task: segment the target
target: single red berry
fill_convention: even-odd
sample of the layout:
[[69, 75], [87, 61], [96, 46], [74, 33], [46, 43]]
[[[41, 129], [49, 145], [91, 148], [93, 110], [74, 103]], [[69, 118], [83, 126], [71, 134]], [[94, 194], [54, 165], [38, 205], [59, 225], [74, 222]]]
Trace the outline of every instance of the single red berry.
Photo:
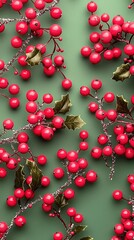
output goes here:
[[69, 79], [66, 78], [62, 80], [62, 83], [61, 83], [64, 90], [69, 90], [72, 86], [72, 81]]
[[87, 6], [87, 10], [92, 13], [96, 11], [98, 7], [96, 3], [93, 1], [92, 1], [88, 3]]
[[22, 66], [26, 66], [27, 64], [26, 60], [26, 56], [22, 56], [24, 55], [18, 57], [18, 63]]
[[54, 65], [51, 65], [49, 68], [45, 67], [44, 68], [44, 73], [48, 76], [53, 76], [55, 73], [56, 69]]
[[34, 6], [39, 10], [41, 10], [45, 8], [45, 1], [41, 0], [35, 0], [34, 2]]
[[54, 196], [50, 193], [46, 193], [43, 197], [43, 202], [49, 205], [52, 205], [53, 204], [55, 200]]
[[55, 116], [52, 121], [53, 126], [57, 129], [61, 129], [63, 127], [64, 123], [64, 119], [63, 118], [59, 116]]
[[8, 226], [6, 222], [0, 222], [0, 233], [4, 233], [8, 230]]
[[114, 24], [117, 24], [122, 26], [124, 22], [124, 18], [120, 15], [116, 15], [118, 16], [114, 16], [112, 20], [113, 25]]
[[0, 79], [0, 88], [4, 89], [7, 88], [7, 87], [9, 83], [7, 79], [2, 77]]
[[9, 159], [9, 160], [6, 164], [7, 168], [11, 170], [13, 170], [17, 167], [18, 161], [14, 158], [13, 157]]
[[11, 130], [14, 126], [14, 122], [10, 119], [6, 119], [3, 121], [3, 125], [4, 129], [9, 130]]
[[14, 220], [15, 225], [19, 227], [23, 227], [26, 223], [26, 218], [23, 216], [19, 216], [21, 215], [17, 216]]
[[127, 134], [123, 133], [125, 134], [119, 134], [116, 139], [118, 143], [123, 144], [123, 145], [127, 144], [129, 139], [128, 138]]
[[85, 151], [88, 149], [88, 143], [83, 141], [84, 142], [80, 142], [79, 147], [80, 150]]
[[37, 160], [38, 164], [43, 165], [45, 165], [47, 162], [47, 157], [46, 156], [42, 154], [43, 155], [39, 155], [37, 158]]
[[126, 236], [127, 240], [132, 240], [134, 237], [134, 231], [130, 230], [132, 231], [128, 231], [126, 234]]
[[53, 170], [53, 174], [56, 179], [60, 179], [63, 178], [65, 173], [64, 172], [63, 168], [58, 167]]
[[7, 172], [5, 168], [0, 168], [0, 178], [5, 178], [7, 174]]
[[36, 30], [40, 29], [40, 21], [36, 19], [32, 19], [30, 22], [29, 26], [32, 31], [36, 31]]
[[96, 118], [99, 120], [104, 120], [106, 118], [107, 114], [103, 109], [98, 109], [95, 113]]
[[49, 119], [53, 117], [54, 117], [55, 112], [54, 112], [53, 108], [45, 108], [44, 110], [44, 114], [47, 119]]
[[119, 58], [122, 54], [122, 50], [119, 48], [116, 47], [112, 49], [113, 54], [113, 58]]
[[41, 134], [42, 138], [46, 140], [51, 140], [52, 139], [54, 134], [53, 129], [49, 127], [46, 127], [42, 129]]
[[31, 71], [27, 69], [23, 69], [22, 71], [21, 69], [20, 76], [23, 80], [27, 80], [30, 79], [31, 75]]
[[64, 57], [60, 55], [56, 55], [54, 58], [54, 61], [55, 65], [59, 67], [63, 65], [64, 61]]
[[81, 223], [83, 220], [84, 219], [82, 214], [78, 213], [74, 216], [74, 221], [77, 223]]
[[102, 151], [103, 155], [106, 156], [111, 156], [113, 151], [111, 146], [105, 146]]
[[70, 199], [74, 198], [75, 194], [74, 190], [70, 188], [68, 188], [63, 192], [65, 197], [65, 198]]
[[32, 101], [36, 101], [38, 98], [38, 93], [34, 90], [28, 90], [26, 94], [26, 96], [27, 100]]
[[82, 158], [78, 159], [79, 168], [82, 169], [83, 169], [87, 168], [88, 164], [88, 161], [86, 159]]
[[53, 234], [53, 240], [63, 240], [64, 236], [62, 233], [63, 232], [57, 232]]
[[91, 14], [88, 20], [89, 25], [94, 26], [95, 26], [99, 25], [100, 21], [100, 17], [98, 15], [94, 14], [92, 16]]
[[52, 94], [48, 93], [46, 94], [44, 94], [43, 97], [43, 101], [44, 103], [49, 104], [53, 102], [53, 98]]
[[29, 188], [25, 190], [25, 197], [28, 199], [32, 199], [34, 196], [34, 191], [33, 193], [32, 189]]
[[29, 19], [35, 19], [36, 17], [36, 11], [32, 8], [27, 8], [25, 12], [25, 16]]
[[16, 188], [14, 191], [14, 195], [15, 197], [20, 199], [24, 197], [24, 193], [25, 194], [23, 189], [21, 188]]
[[18, 152], [22, 153], [23, 154], [27, 153], [29, 151], [29, 147], [27, 143], [20, 143], [18, 146]]
[[41, 181], [41, 185], [44, 187], [46, 187], [50, 185], [50, 181], [49, 177], [45, 176], [42, 176]]
[[19, 12], [23, 7], [23, 3], [19, 0], [14, 0], [13, 2], [12, 0], [11, 6], [14, 11], [18, 11]]
[[77, 160], [78, 159], [78, 155], [77, 151], [72, 150], [67, 153], [67, 157], [68, 161], [72, 162]]
[[91, 87], [95, 90], [99, 90], [102, 86], [102, 81], [98, 79], [93, 79], [91, 82]]
[[74, 181], [75, 185], [81, 188], [85, 186], [86, 182], [86, 180], [83, 176], [79, 176], [77, 177], [76, 177]]
[[106, 92], [108, 93], [105, 93], [104, 97], [103, 97], [106, 102], [109, 103], [113, 102], [115, 98], [115, 97], [114, 93], [110, 92]]
[[19, 93], [20, 92], [20, 88], [18, 84], [11, 84], [8, 89], [10, 93], [10, 94], [15, 95]]
[[4, 68], [5, 64], [3, 60], [1, 58], [0, 61], [0, 70], [2, 70]]
[[60, 36], [62, 32], [62, 30], [61, 26], [57, 24], [54, 24], [50, 26], [49, 32], [51, 36], [56, 37]]
[[61, 8], [57, 7], [52, 7], [50, 11], [50, 16], [55, 19], [57, 19], [61, 18], [62, 14], [62, 12]]
[[129, 56], [130, 56], [134, 55], [134, 45], [130, 44], [126, 44], [124, 48], [124, 53]]
[[80, 89], [80, 94], [83, 96], [88, 96], [90, 93], [90, 89], [86, 86], [81, 86]]
[[114, 230], [116, 234], [121, 235], [124, 233], [124, 228], [123, 224], [117, 224], [114, 226]]
[[129, 184], [134, 183], [134, 175], [132, 174], [130, 175], [128, 175], [127, 179], [128, 183], [131, 183]]
[[117, 24], [115, 24], [111, 26], [110, 28], [110, 32], [114, 38], [115, 37], [116, 37], [121, 34], [122, 30], [121, 26]]
[[6, 204], [11, 207], [13, 207], [17, 205], [17, 200], [15, 196], [8, 196], [7, 201], [6, 199]]
[[102, 44], [99, 42], [95, 44], [94, 43], [94, 48], [95, 52], [100, 53], [101, 53], [104, 48]]
[[133, 191], [134, 193], [134, 183], [131, 183], [130, 186], [131, 191]]
[[76, 162], [70, 162], [68, 165], [68, 170], [70, 173], [74, 173], [78, 172], [79, 168], [79, 164]]
[[128, 231], [128, 230], [132, 230], [133, 226], [133, 222], [129, 219], [125, 219], [127, 220], [122, 224], [124, 225], [124, 229]]
[[30, 101], [26, 103], [26, 111], [30, 113], [35, 113], [37, 111], [37, 107], [38, 107], [36, 102], [32, 101]]
[[100, 54], [96, 52], [92, 52], [89, 57], [89, 61], [93, 64], [98, 64], [101, 60], [101, 55]]
[[97, 177], [98, 177], [96, 172], [92, 170], [89, 170], [86, 174], [86, 179], [87, 181], [92, 183], [97, 181]]
[[98, 109], [99, 107], [97, 103], [95, 102], [90, 102], [88, 106], [88, 108], [91, 113], [95, 113]]
[[57, 152], [57, 157], [62, 160], [66, 159], [67, 155], [67, 153], [65, 149], [59, 149]]
[[80, 52], [83, 57], [89, 57], [90, 53], [91, 55], [92, 49], [88, 46], [84, 46], [82, 47]]
[[102, 31], [100, 35], [100, 40], [103, 41], [101, 42], [106, 44], [111, 42], [112, 40], [112, 34], [109, 32], [111, 31], [105, 30], [103, 31]]
[[125, 145], [117, 144], [114, 149], [114, 152], [118, 155], [123, 155], [124, 154], [126, 150], [124, 146]]
[[124, 132], [124, 126], [120, 125], [116, 125], [114, 128], [114, 133], [117, 135], [125, 133]]
[[9, 101], [9, 106], [14, 109], [18, 108], [20, 105], [20, 100], [17, 98], [10, 98]]
[[89, 36], [90, 41], [93, 43], [98, 43], [100, 39], [100, 34], [97, 32], [92, 32]]
[[123, 209], [121, 212], [121, 217], [125, 219], [126, 219], [130, 218], [131, 214], [130, 210], [126, 209]]
[[107, 118], [111, 121], [115, 121], [116, 117], [117, 119], [117, 114], [116, 110], [112, 109], [111, 109], [107, 111]]
[[102, 149], [98, 147], [93, 147], [91, 151], [91, 155], [93, 158], [98, 159], [102, 156]]
[[26, 179], [27, 186], [28, 185], [32, 183], [32, 176], [28, 176]]
[[134, 130], [134, 125], [130, 123], [129, 123], [125, 125], [125, 131], [129, 133], [132, 133]]
[[50, 212], [52, 209], [52, 205], [48, 205], [44, 203], [42, 205], [42, 210], [46, 212]]
[[23, 21], [20, 21], [16, 23], [16, 29], [17, 33], [24, 35], [28, 32], [28, 26], [27, 22]]
[[12, 47], [16, 48], [20, 48], [22, 46], [22, 42], [23, 43], [21, 38], [17, 36], [15, 36], [11, 38], [11, 43]]
[[98, 137], [98, 139], [97, 139], [99, 144], [103, 145], [107, 143], [108, 141], [108, 136], [104, 134], [100, 134]]
[[20, 143], [27, 143], [29, 139], [29, 137], [27, 133], [25, 132], [20, 132], [17, 136], [17, 141]]
[[101, 21], [104, 22], [108, 22], [110, 20], [110, 16], [106, 13], [103, 13], [101, 16]]
[[89, 136], [88, 131], [84, 130], [82, 130], [81, 132], [80, 130], [79, 137], [83, 140], [84, 140], [88, 138]]
[[67, 209], [67, 215], [70, 217], [74, 217], [76, 214], [76, 209], [72, 207], [71, 207]]
[[123, 194], [122, 191], [118, 190], [114, 190], [116, 191], [113, 191], [112, 195], [115, 200], [121, 200], [123, 198]]

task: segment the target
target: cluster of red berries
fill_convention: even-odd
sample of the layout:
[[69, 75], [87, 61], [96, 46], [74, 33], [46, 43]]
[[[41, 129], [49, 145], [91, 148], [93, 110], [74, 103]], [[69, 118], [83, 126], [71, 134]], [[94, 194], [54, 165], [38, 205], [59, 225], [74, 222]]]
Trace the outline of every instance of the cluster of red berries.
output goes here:
[[[91, 101], [88, 106], [88, 110], [92, 113], [95, 114], [96, 119], [97, 119], [101, 122], [103, 130], [104, 133], [99, 135], [97, 140], [98, 142], [102, 147], [94, 146], [91, 151], [91, 156], [96, 159], [103, 157], [105, 161], [106, 162], [107, 157], [111, 157], [114, 165], [116, 155], [119, 156], [124, 156], [128, 159], [133, 159], [134, 157], [134, 139], [133, 135], [134, 131], [134, 120], [132, 116], [133, 107], [134, 101], [134, 96], [132, 95], [130, 100], [132, 105], [133, 106], [128, 109], [127, 102], [122, 96], [120, 97], [115, 98], [115, 94], [112, 92], [106, 92], [103, 97], [100, 98], [98, 95], [98, 90], [101, 89], [102, 85], [102, 81], [98, 79], [95, 79], [91, 81], [91, 89], [88, 86], [82, 86], [80, 89], [80, 94], [85, 97], [88, 96], [94, 99], [94, 101]], [[112, 145], [111, 138], [114, 134], [110, 135], [108, 132], [108, 127], [112, 125], [113, 123], [113, 133], [115, 134], [117, 143], [115, 146]], [[116, 108], [114, 109], [113, 107], [109, 109], [105, 110], [104, 107], [106, 103], [109, 104], [115, 102], [116, 99]], [[92, 94], [90, 89], [95, 90], [94, 94]], [[120, 103], [118, 103], [118, 98], [120, 99]]]
[[9, 91], [7, 92], [13, 96], [11, 97], [9, 97], [8, 94], [6, 94], [2, 92], [0, 92], [0, 96], [1, 96], [8, 100], [8, 103], [11, 108], [14, 109], [18, 108], [20, 105], [20, 101], [18, 97], [15, 96], [18, 95], [20, 92], [20, 88], [18, 84], [10, 84], [9, 86], [9, 82], [8, 79], [7, 79], [3, 77], [1, 77], [0, 80], [0, 88], [2, 91], [6, 89]]
[[[63, 78], [62, 85], [63, 89], [68, 90], [72, 87], [72, 81], [65, 76], [62, 71], [62, 69], [66, 68], [63, 55], [56, 53], [57, 52], [62, 52], [64, 51], [59, 45], [58, 41], [62, 41], [61, 35], [62, 33], [62, 29], [60, 25], [56, 23], [51, 25], [49, 28], [44, 28], [41, 23], [37, 18], [47, 11], [49, 11], [51, 17], [56, 20], [60, 19], [62, 15], [62, 11], [61, 8], [54, 6], [59, 2], [52, 0], [35, 0], [33, 3], [34, 7], [26, 8], [24, 14], [24, 18], [23, 15], [20, 19], [14, 20], [16, 19], [5, 19], [1, 20], [0, 31], [2, 33], [5, 29], [5, 25], [13, 21], [17, 21], [15, 27], [16, 31], [18, 35], [13, 36], [11, 39], [11, 46], [16, 49], [18, 49], [18, 53], [13, 58], [10, 62], [6, 64], [3, 59], [0, 59], [0, 74], [2, 74], [7, 71], [8, 71], [10, 66], [11, 66], [15, 69], [14, 74], [17, 75], [19, 74], [22, 79], [26, 81], [31, 78], [31, 70], [24, 68], [30, 64], [32, 66], [41, 62], [43, 66], [43, 71], [45, 75], [49, 76], [53, 76], [56, 72], [56, 71], [60, 72]], [[15, 11], [19, 12], [23, 9], [23, 4], [27, 3], [28, 1], [15, 0], [11, 4], [11, 8]], [[49, 40], [44, 43], [38, 43], [35, 45], [29, 45], [30, 39], [37, 37], [37, 39], [43, 37], [44, 33], [49, 35]], [[49, 55], [47, 52], [47, 47], [50, 42], [52, 42], [54, 47]], [[17, 59], [18, 64], [23, 68], [20, 72], [14, 67], [14, 63]], [[0, 1], [0, 7], [4, 6], [8, 2], [4, 1]], [[31, 60], [29, 63], [28, 59], [29, 55]], [[47, 2], [49, 7], [45, 7]], [[27, 37], [24, 41], [22, 37]], [[38, 51], [35, 55], [35, 50]], [[23, 56], [21, 54], [24, 52]], [[38, 60], [35, 59], [38, 58]]]
[[[65, 171], [67, 171], [68, 179], [67, 183], [61, 187], [54, 193], [46, 193], [38, 200], [43, 201], [42, 206], [42, 210], [47, 213], [48, 212], [50, 217], [57, 217], [61, 219], [60, 213], [58, 210], [56, 211], [57, 198], [62, 197], [62, 201], [59, 201], [61, 205], [63, 200], [66, 206], [66, 202], [75, 197], [75, 191], [71, 188], [67, 187], [73, 183], [79, 187], [85, 187], [86, 182], [93, 183], [97, 181], [97, 175], [94, 170], [90, 170], [85, 173], [85, 169], [87, 169], [88, 165], [88, 161], [84, 158], [79, 158], [79, 152], [88, 150], [88, 144], [86, 141], [89, 135], [86, 130], [82, 130], [79, 134], [80, 139], [82, 140], [79, 145], [79, 149], [77, 151], [73, 150], [67, 152], [65, 149], [59, 149], [57, 152], [57, 156], [63, 164], [65, 168], [58, 167], [53, 170], [53, 176], [57, 179], [62, 179], [65, 175]], [[38, 185], [34, 191], [31, 187], [35, 180], [37, 185], [36, 173], [34, 169], [34, 175], [28, 175], [26, 178], [23, 171], [23, 175], [24, 179], [23, 183], [23, 187], [19, 187], [15, 188], [13, 195], [8, 196], [6, 200], [6, 204], [10, 207], [14, 207], [18, 204], [20, 205], [21, 209], [14, 219], [14, 224], [19, 227], [23, 227], [26, 223], [26, 219], [21, 213], [28, 208], [30, 208], [37, 202], [28, 202], [35, 197], [35, 192], [37, 188], [41, 186], [47, 188], [50, 184], [50, 179], [48, 176], [41, 174]], [[81, 213], [77, 213], [75, 208], [69, 207], [66, 212], [70, 219], [70, 229], [66, 232], [72, 236], [76, 233], [73, 231], [74, 223], [81, 223], [83, 220], [83, 216]], [[36, 171], [42, 171], [38, 168], [37, 164], [38, 163], [44, 164], [44, 158], [46, 164], [47, 160], [46, 157], [42, 155], [38, 156], [39, 161], [36, 163], [35, 162], [33, 159], [27, 160], [26, 165], [31, 164], [36, 165]], [[9, 227], [6, 222], [0, 222], [0, 238], [4, 237]], [[57, 232], [53, 234], [53, 240], [62, 240], [64, 237], [61, 232]], [[17, 138], [19, 141], [29, 136], [27, 136], [20, 133]], [[4, 152], [4, 149], [0, 149], [1, 156], [7, 155], [7, 152]], [[26, 198], [28, 205], [23, 207], [23, 202], [25, 203]]]
[[[92, 64], [96, 64], [100, 62], [102, 59], [102, 55], [105, 60], [109, 60], [121, 58], [122, 52], [121, 48], [117, 46], [118, 47], [114, 46], [120, 42], [126, 43], [125, 44], [125, 46], [123, 50], [124, 54], [128, 56], [124, 58], [124, 63], [128, 63], [132, 64], [134, 60], [133, 58], [134, 54], [134, 45], [130, 43], [134, 33], [134, 22], [129, 21], [127, 23], [121, 15], [117, 15], [113, 17], [111, 27], [109, 22], [110, 18], [109, 14], [105, 13], [100, 16], [94, 13], [97, 9], [98, 7], [96, 3], [92, 1], [87, 4], [87, 9], [91, 14], [88, 20], [89, 25], [93, 27], [99, 26], [99, 31], [92, 32], [89, 36], [89, 41], [93, 43], [95, 47], [91, 48], [90, 46], [86, 46], [82, 47], [81, 52], [82, 57], [87, 57]], [[130, 68], [130, 74], [134, 76], [134, 67], [133, 64]], [[106, 26], [104, 30], [103, 31], [103, 27], [104, 23]]]
[[[123, 197], [123, 192], [119, 190], [115, 190], [112, 195], [115, 200], [118, 201], [123, 200], [127, 201], [128, 205], [131, 205], [132, 210], [127, 209], [127, 208], [122, 210], [120, 214], [121, 216], [121, 223], [116, 224], [114, 227], [114, 231], [116, 235], [111, 238], [111, 240], [119, 240], [123, 239], [126, 240], [130, 240], [134, 239], [133, 220], [134, 222], [134, 201], [133, 197], [127, 199]], [[133, 192], [134, 190], [134, 175], [132, 174], [130, 175], [128, 175], [127, 180], [130, 185], [130, 188]]]

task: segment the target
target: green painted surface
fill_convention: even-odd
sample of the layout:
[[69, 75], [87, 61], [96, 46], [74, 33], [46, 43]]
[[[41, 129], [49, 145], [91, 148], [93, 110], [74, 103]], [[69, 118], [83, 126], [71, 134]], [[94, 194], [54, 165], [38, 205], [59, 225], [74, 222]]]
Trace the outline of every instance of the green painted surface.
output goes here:
[[[80, 57], [79, 51], [82, 46], [89, 43], [88, 37], [91, 30], [87, 23], [88, 13], [85, 7], [88, 1], [86, 0], [61, 0], [60, 6], [63, 10], [63, 17], [59, 22], [63, 28], [63, 40], [62, 44], [64, 51], [65, 60], [67, 67], [65, 73], [73, 82], [73, 86], [70, 95], [73, 105], [71, 112], [73, 114], [80, 114], [86, 123], [85, 129], [89, 130], [90, 135], [89, 142], [90, 147], [95, 146], [97, 137], [101, 132], [101, 128], [98, 122], [94, 121], [94, 117], [88, 113], [87, 106], [90, 99], [82, 99], [79, 94], [79, 89], [81, 85], [90, 85], [90, 81], [94, 78], [100, 78], [103, 82], [103, 88], [100, 93], [102, 95], [107, 91], [113, 91], [117, 94], [123, 94], [129, 100], [130, 96], [134, 93], [133, 86], [133, 78], [123, 83], [119, 82], [117, 83], [111, 80], [112, 73], [122, 60], [112, 61], [105, 63], [103, 62], [97, 66], [92, 65]], [[83, 213], [85, 218], [84, 223], [89, 226], [85, 234], [93, 236], [95, 240], [109, 240], [113, 233], [113, 228], [114, 224], [119, 222], [119, 218], [120, 210], [127, 205], [123, 202], [118, 204], [111, 199], [111, 194], [114, 189], [122, 189], [128, 197], [130, 193], [126, 178], [129, 173], [133, 173], [134, 162], [122, 158], [118, 159], [116, 166], [116, 173], [112, 182], [108, 178], [108, 171], [105, 166], [103, 160], [94, 160], [90, 158], [89, 152], [83, 155], [88, 158], [90, 163], [88, 167], [97, 171], [99, 177], [98, 182], [94, 185], [87, 185], [83, 190], [76, 189], [76, 198], [70, 204], [76, 207], [78, 211]], [[8, 108], [5, 99], [0, 99], [0, 106], [1, 110], [0, 119], [2, 124], [3, 119], [10, 117], [14, 119], [16, 128], [24, 125], [26, 121], [25, 104], [25, 94], [28, 89], [36, 89], [40, 94], [40, 100], [43, 93], [50, 92], [54, 95], [55, 99], [60, 99], [60, 95], [64, 93], [60, 86], [62, 78], [57, 73], [55, 78], [47, 78], [43, 75], [42, 66], [33, 68], [32, 79], [28, 82], [21, 81], [19, 77], [14, 76], [12, 70], [4, 76], [8, 78], [10, 82], [18, 82], [21, 86], [21, 108], [17, 111], [13, 111]], [[41, 207], [39, 204], [26, 212], [27, 224], [23, 229], [18, 229], [14, 228], [9, 235], [7, 239], [12, 240], [51, 240], [53, 231], [62, 231], [62, 227], [57, 220], [49, 218], [42, 212]], [[65, 130], [57, 134], [53, 140], [49, 143], [43, 142], [31, 134], [30, 146], [36, 155], [43, 153], [47, 155], [49, 160], [47, 166], [42, 168], [45, 174], [52, 176], [52, 169], [60, 165], [55, 154], [58, 148], [64, 147], [68, 150], [72, 149], [76, 149], [79, 143], [78, 134], [79, 131], [74, 132]], [[9, 223], [17, 209], [10, 209], [5, 205], [5, 200], [8, 195], [12, 195], [13, 191], [13, 181], [14, 173], [10, 172], [7, 178], [0, 181], [0, 220], [5, 220]], [[133, 20], [133, 9], [128, 11], [127, 6], [129, 1], [115, 0], [109, 1], [99, 0], [97, 1], [99, 8], [98, 13], [108, 12], [112, 17], [117, 14], [122, 14], [126, 20]], [[3, 58], [6, 62], [16, 51], [10, 48], [9, 40], [15, 33], [14, 24], [11, 24], [1, 36], [0, 58]], [[42, 19], [43, 26], [49, 26], [53, 21], [45, 15]], [[52, 178], [52, 184], [48, 191], [54, 191], [61, 182], [56, 181]], [[9, 9], [5, 8], [0, 10], [0, 15], [5, 17], [9, 16]], [[10, 17], [14, 16], [10, 12]], [[77, 240], [80, 238], [76, 237]]]

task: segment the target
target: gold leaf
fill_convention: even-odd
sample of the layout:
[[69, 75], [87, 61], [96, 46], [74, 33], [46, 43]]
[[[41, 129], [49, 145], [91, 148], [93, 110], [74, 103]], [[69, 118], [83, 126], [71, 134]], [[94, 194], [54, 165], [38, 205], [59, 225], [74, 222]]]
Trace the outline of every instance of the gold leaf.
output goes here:
[[129, 70], [130, 68], [130, 64], [128, 63], [124, 64], [123, 64], [118, 67], [117, 68], [115, 72], [113, 72], [113, 77], [111, 78], [117, 81], [123, 81], [128, 78], [130, 78], [131, 75]]
[[116, 96], [117, 103], [116, 104], [116, 111], [119, 113], [123, 113], [130, 114], [130, 112], [128, 108], [128, 101], [125, 99], [124, 98], [122, 95], [120, 96]]
[[67, 116], [65, 121], [64, 124], [68, 129], [73, 129], [71, 130], [79, 129], [85, 124], [86, 124], [81, 118], [80, 116], [68, 115], [70, 116]]
[[26, 63], [27, 61], [28, 65], [32, 66], [37, 65], [41, 62], [42, 58], [42, 55], [39, 49], [35, 48], [34, 49], [32, 52], [26, 53], [27, 58], [26, 59]]
[[53, 108], [55, 113], [57, 114], [58, 113], [63, 113], [64, 114], [69, 111], [71, 106], [72, 106], [71, 101], [69, 97], [69, 94], [65, 94], [67, 95], [62, 95], [61, 100], [59, 101], [55, 101], [55, 107]]
[[24, 166], [20, 165], [21, 166], [17, 169], [15, 177], [15, 182], [14, 186], [15, 190], [16, 188], [20, 188], [24, 189], [25, 175], [24, 170], [23, 172]]

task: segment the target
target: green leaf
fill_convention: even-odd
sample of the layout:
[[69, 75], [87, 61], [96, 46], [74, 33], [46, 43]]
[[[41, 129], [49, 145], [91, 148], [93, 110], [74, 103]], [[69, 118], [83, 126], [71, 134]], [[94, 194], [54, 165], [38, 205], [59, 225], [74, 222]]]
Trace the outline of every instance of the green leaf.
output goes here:
[[66, 207], [64, 206], [68, 205], [68, 201], [64, 196], [63, 194], [59, 194], [55, 199], [55, 202], [58, 207], [61, 208]]
[[120, 96], [116, 96], [116, 102], [117, 100], [116, 105], [116, 111], [119, 113], [123, 113], [130, 114], [130, 112], [128, 108], [128, 101], [125, 99], [124, 98], [122, 95]]
[[66, 117], [64, 124], [68, 129], [73, 129], [71, 130], [79, 129], [85, 124], [86, 124], [81, 118], [80, 116], [79, 116], [70, 115]]
[[32, 52], [26, 53], [27, 58], [26, 59], [26, 63], [27, 61], [28, 65], [32, 66], [37, 65], [41, 62], [42, 58], [42, 55], [39, 49], [35, 48], [34, 49]]
[[61, 100], [59, 101], [55, 101], [55, 107], [53, 108], [55, 113], [57, 114], [58, 113], [63, 113], [63, 114], [67, 113], [70, 109], [71, 105], [72, 106], [69, 96], [69, 94], [65, 94], [67, 95], [62, 95]]
[[130, 67], [130, 64], [128, 63], [124, 64], [123, 64], [118, 67], [117, 68], [115, 72], [113, 72], [113, 77], [111, 78], [117, 81], [123, 81], [128, 78], [130, 78], [131, 75], [129, 71]]
[[29, 183], [29, 187], [34, 191], [38, 188], [39, 188], [41, 183], [41, 179], [43, 175], [42, 171], [39, 169], [35, 161], [28, 160], [27, 159], [26, 164], [28, 167], [30, 171], [30, 175], [32, 176], [32, 181], [30, 185]]
[[85, 231], [85, 229], [88, 227], [85, 225], [77, 225], [79, 226], [74, 226], [73, 231], [75, 234], [80, 233], [80, 232]]
[[25, 175], [24, 170], [23, 172], [24, 166], [20, 165], [20, 166], [17, 170], [15, 176], [15, 181], [14, 186], [15, 190], [16, 188], [20, 188], [24, 189]]
[[94, 240], [92, 237], [88, 236], [86, 237], [84, 237], [79, 240]]

